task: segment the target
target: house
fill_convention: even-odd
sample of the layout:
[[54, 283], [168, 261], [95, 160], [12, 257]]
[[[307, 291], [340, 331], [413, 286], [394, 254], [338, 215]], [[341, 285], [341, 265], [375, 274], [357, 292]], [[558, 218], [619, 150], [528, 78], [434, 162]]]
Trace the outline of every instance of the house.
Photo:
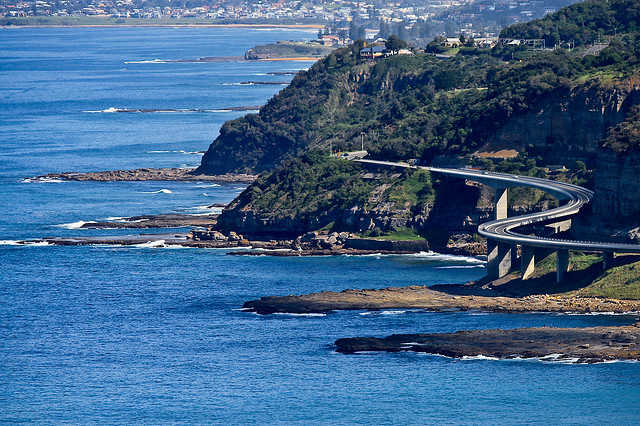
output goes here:
[[369, 59], [373, 59], [387, 56], [387, 51], [385, 46], [374, 45], [369, 47], [361, 49], [359, 53], [361, 58]]
[[459, 38], [451, 37], [447, 37], [442, 43], [443, 46], [449, 48], [454, 48], [459, 47], [463, 44], [462, 43]]

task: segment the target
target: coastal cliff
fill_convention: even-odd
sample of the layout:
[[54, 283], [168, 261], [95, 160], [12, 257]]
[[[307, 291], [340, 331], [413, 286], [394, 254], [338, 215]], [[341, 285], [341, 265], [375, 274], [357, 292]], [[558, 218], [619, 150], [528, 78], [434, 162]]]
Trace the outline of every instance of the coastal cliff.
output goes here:
[[[412, 174], [367, 170], [327, 155], [331, 151], [367, 150], [370, 158], [392, 160], [415, 158], [427, 165], [470, 165], [491, 170], [558, 179], [594, 188], [596, 195], [590, 227], [598, 226], [595, 217], [606, 212], [634, 221], [640, 194], [630, 183], [635, 175], [638, 146], [631, 144], [622, 156], [616, 149], [629, 129], [623, 126], [619, 132], [610, 132], [632, 119], [640, 100], [640, 35], [634, 30], [637, 12], [633, 0], [591, 1], [587, 9], [574, 6], [562, 10], [566, 25], [578, 32], [576, 49], [537, 51], [500, 45], [489, 52], [465, 51], [447, 60], [424, 54], [398, 55], [375, 61], [359, 58], [360, 43], [336, 51], [295, 76], [292, 82], [256, 113], [225, 123], [195, 173], [260, 172], [262, 176], [223, 211], [218, 223], [220, 230], [234, 230], [246, 234], [292, 238], [322, 228], [376, 236], [410, 230], [438, 248], [454, 245], [455, 240], [473, 242], [476, 224], [492, 216], [492, 193], [485, 188], [433, 177], [421, 182]], [[547, 208], [555, 202], [537, 191], [522, 189], [510, 191], [510, 207], [520, 213]], [[522, 36], [552, 26], [553, 16], [507, 30], [510, 37]], [[590, 48], [590, 35], [597, 34], [603, 9], [608, 20], [619, 21], [619, 25], [602, 24], [609, 44], [596, 51]], [[494, 156], [495, 152], [512, 152], [510, 156]], [[570, 22], [584, 22], [580, 30]]]

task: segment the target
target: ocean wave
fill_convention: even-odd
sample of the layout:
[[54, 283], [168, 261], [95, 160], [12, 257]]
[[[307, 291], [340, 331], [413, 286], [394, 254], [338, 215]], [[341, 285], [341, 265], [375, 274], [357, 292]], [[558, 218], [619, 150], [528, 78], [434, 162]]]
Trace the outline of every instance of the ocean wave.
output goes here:
[[222, 108], [216, 109], [194, 108], [126, 108], [110, 107], [102, 110], [84, 110], [83, 113], [159, 113], [225, 113], [238, 111], [243, 112], [252, 112], [257, 111], [259, 109], [243, 107]]
[[435, 269], [470, 269], [479, 268], [483, 268], [486, 266], [483, 264], [479, 264], [475, 265], [459, 265], [445, 266], [435, 267]]
[[487, 356], [483, 355], [479, 354], [481, 355], [469, 356], [464, 356], [459, 359], [463, 360], [500, 360], [500, 358], [491, 356]]
[[165, 240], [160, 239], [162, 240], [158, 240], [150, 241], [145, 243], [137, 244], [133, 245], [133, 247], [142, 248], [152, 248], [165, 247]]
[[158, 64], [169, 63], [173, 61], [164, 59], [159, 59], [155, 58], [157, 59], [147, 60], [137, 60], [125, 61], [124, 64]]
[[397, 315], [404, 314], [408, 312], [417, 312], [413, 310], [409, 311], [405, 310], [384, 310], [382, 311], [369, 311], [360, 313], [358, 314], [362, 316], [375, 315]]
[[165, 188], [155, 191], [141, 192], [139, 193], [150, 194], [157, 194], [161, 193], [166, 194], [170, 194], [174, 193], [170, 190]]
[[325, 313], [294, 313], [280, 312], [273, 313], [273, 315], [293, 316], [296, 317], [324, 317], [328, 315]]
[[477, 264], [485, 264], [486, 260], [476, 257], [457, 255], [443, 254], [435, 252], [429, 251], [426, 252], [422, 251], [420, 252], [407, 255], [407, 256], [423, 258], [431, 259], [445, 262], [456, 261]]
[[210, 184], [199, 184], [195, 186], [198, 188], [205, 188], [218, 187], [222, 186], [219, 184], [214, 183]]
[[39, 247], [44, 246], [48, 246], [53, 245], [46, 241], [34, 241], [12, 240], [0, 240], [0, 245], [21, 246]]
[[77, 222], [66, 223], [55, 225], [54, 226], [67, 229], [82, 229], [83, 225], [87, 224], [98, 223], [94, 221], [75, 221]]
[[202, 206], [197, 206], [186, 208], [185, 210], [201, 212], [199, 213], [194, 213], [191, 215], [200, 215], [219, 214], [222, 212], [223, 208], [219, 207], [211, 207], [208, 205], [200, 205]]
[[174, 153], [178, 153], [192, 155], [204, 155], [204, 151], [195, 151], [175, 150], [153, 150], [149, 151], [146, 151], [146, 153], [151, 154], [159, 154]]
[[39, 177], [41, 178], [26, 178], [21, 180], [20, 182], [23, 183], [64, 183], [68, 181], [66, 181], [61, 179], [53, 178]]

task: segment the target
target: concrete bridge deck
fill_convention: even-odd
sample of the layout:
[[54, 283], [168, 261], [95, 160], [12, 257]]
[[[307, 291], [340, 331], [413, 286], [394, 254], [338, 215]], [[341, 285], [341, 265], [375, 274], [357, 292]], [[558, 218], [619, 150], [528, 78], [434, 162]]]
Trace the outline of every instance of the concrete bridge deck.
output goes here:
[[[488, 185], [496, 189], [496, 219], [479, 225], [478, 233], [488, 239], [488, 275], [492, 278], [500, 278], [508, 273], [512, 264], [513, 248], [519, 244], [522, 248], [522, 267], [523, 279], [530, 277], [533, 272], [533, 266], [535, 262], [535, 250], [558, 251], [558, 281], [562, 281], [568, 266], [568, 250], [604, 252], [604, 266], [610, 263], [614, 252], [640, 253], [640, 245], [594, 241], [561, 239], [518, 233], [517, 229], [527, 225], [539, 223], [549, 223], [565, 221], [578, 213], [580, 209], [590, 202], [594, 193], [587, 189], [576, 185], [540, 178], [470, 169], [460, 169], [417, 166], [401, 162], [392, 162], [360, 159], [355, 161], [365, 164], [394, 167], [429, 170], [431, 172], [462, 178]], [[507, 187], [523, 186], [543, 190], [558, 199], [561, 205], [555, 209], [507, 218]]]

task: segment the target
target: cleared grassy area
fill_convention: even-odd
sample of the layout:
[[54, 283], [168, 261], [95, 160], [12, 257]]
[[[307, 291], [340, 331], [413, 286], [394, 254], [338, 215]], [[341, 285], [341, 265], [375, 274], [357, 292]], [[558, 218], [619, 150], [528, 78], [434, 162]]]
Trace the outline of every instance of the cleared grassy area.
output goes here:
[[602, 84], [606, 86], [612, 85], [615, 79], [623, 76], [622, 72], [610, 70], [603, 70], [584, 74], [575, 79], [575, 84], [580, 85], [585, 83], [588, 81], [598, 81]]
[[[595, 264], [601, 262], [601, 258], [599, 255], [582, 253], [583, 252], [570, 252], [569, 265], [569, 271], [583, 271]], [[542, 260], [536, 263], [534, 277], [541, 277], [551, 273], [556, 273], [557, 254], [553, 253]]]
[[378, 236], [364, 235], [365, 237], [379, 240], [402, 241], [425, 241], [425, 238], [417, 234], [414, 230], [407, 228], [402, 228], [393, 232]]

